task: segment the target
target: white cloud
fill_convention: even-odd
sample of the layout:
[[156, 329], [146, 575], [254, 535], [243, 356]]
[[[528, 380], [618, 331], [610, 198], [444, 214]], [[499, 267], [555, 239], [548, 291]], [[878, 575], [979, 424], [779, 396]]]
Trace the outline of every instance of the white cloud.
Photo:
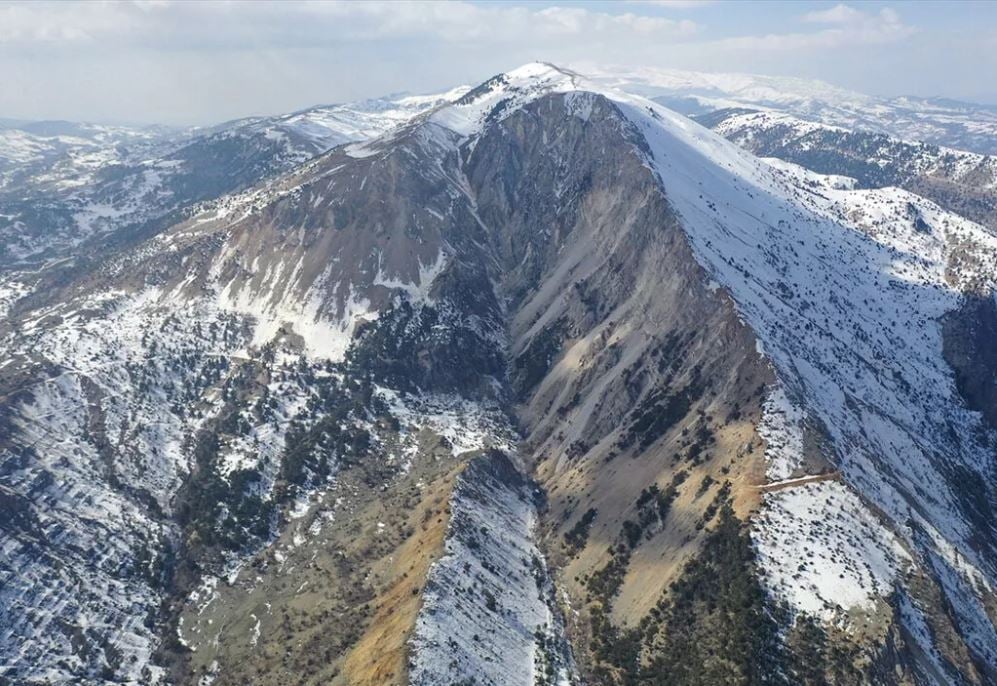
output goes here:
[[815, 23], [845, 24], [859, 21], [865, 16], [864, 13], [849, 6], [844, 4], [839, 4], [827, 10], [812, 11], [802, 16], [802, 20], [806, 22]]
[[637, 5], [648, 5], [666, 8], [667, 9], [696, 9], [705, 6], [715, 4], [717, 0], [627, 0], [629, 3]]
[[482, 4], [459, 1], [441, 2], [231, 1], [173, 2], [158, 0], [135, 2], [0, 2], [0, 72], [7, 76], [6, 88], [0, 90], [0, 116], [32, 118], [51, 117], [205, 123], [252, 114], [273, 113], [324, 102], [370, 97], [396, 90], [428, 91], [478, 79], [535, 59], [566, 62], [584, 56], [619, 61], [635, 54], [660, 55], [699, 36], [697, 23], [681, 17], [650, 16], [633, 5], [603, 11], [593, 6], [550, 6], [534, 4]]
[[466, 2], [362, 2], [289, 0], [285, 2], [169, 2], [165, 0], [145, 0], [138, 2], [104, 3], [43, 3], [0, 6], [0, 46], [102, 41], [102, 48], [140, 44], [150, 48], [185, 49], [194, 47], [291, 46], [327, 44], [331, 41], [356, 42], [421, 36], [457, 43], [476, 41], [499, 42], [581, 35], [604, 40], [619, 38], [628, 32], [665, 37], [689, 36], [697, 30], [694, 22], [626, 13], [614, 14], [576, 7], [537, 8], [511, 5], [479, 5]]
[[68, 4], [61, 6], [55, 6], [43, 3], [36, 4], [18, 4], [0, 5], [0, 46], [12, 44], [49, 44], [67, 42], [79, 43], [92, 40], [95, 34], [99, 32], [108, 25], [110, 17], [101, 11], [88, 11], [85, 6]]
[[655, 34], [665, 37], [678, 37], [693, 35], [697, 29], [696, 23], [686, 20], [675, 20], [657, 17], [651, 17], [627, 13], [615, 15], [591, 12], [585, 9], [578, 8], [551, 7], [539, 11], [536, 16], [554, 24], [546, 26], [542, 25], [536, 28], [542, 31], [551, 29], [555, 25], [575, 35], [587, 32], [604, 33], [633, 31], [645, 35]]
[[734, 50], [799, 51], [821, 49], [837, 49], [851, 46], [880, 45], [901, 41], [916, 33], [917, 29], [904, 23], [896, 11], [886, 7], [875, 13], [861, 11], [847, 5], [840, 4], [826, 10], [807, 13], [800, 18], [804, 23], [825, 24], [829, 27], [815, 31], [736, 37], [715, 42], [716, 47]]

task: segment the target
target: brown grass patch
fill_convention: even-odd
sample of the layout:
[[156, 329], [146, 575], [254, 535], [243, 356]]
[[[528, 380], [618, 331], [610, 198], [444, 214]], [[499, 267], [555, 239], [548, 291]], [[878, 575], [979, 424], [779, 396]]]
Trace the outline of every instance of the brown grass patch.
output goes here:
[[344, 682], [353, 686], [391, 686], [407, 683], [407, 644], [413, 630], [422, 601], [421, 592], [431, 566], [441, 554], [449, 521], [448, 504], [455, 476], [463, 466], [453, 470], [429, 488], [425, 496], [409, 517], [409, 523], [415, 531], [398, 549], [384, 571], [386, 587], [375, 599], [375, 612], [366, 631], [344, 659], [342, 675]]

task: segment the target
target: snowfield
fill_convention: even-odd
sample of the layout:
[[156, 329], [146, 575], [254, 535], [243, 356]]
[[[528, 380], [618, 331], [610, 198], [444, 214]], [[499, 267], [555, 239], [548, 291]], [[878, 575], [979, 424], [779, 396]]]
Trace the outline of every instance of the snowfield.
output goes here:
[[848, 487], [834, 481], [803, 485], [766, 494], [755, 537], [761, 564], [766, 572], [766, 582], [773, 591], [799, 609], [832, 621], [840, 618], [840, 611], [856, 608], [874, 611], [876, 600], [890, 596], [898, 573], [909, 558], [897, 539], [893, 536]]
[[473, 459], [460, 477], [451, 502], [451, 515], [443, 557], [434, 565], [430, 573], [412, 640], [410, 683], [418, 686], [451, 683], [479, 683], [484, 685], [567, 686], [575, 682], [573, 666], [555, 601], [554, 588], [536, 541], [537, 513], [533, 487], [521, 477], [507, 458], [490, 456]]

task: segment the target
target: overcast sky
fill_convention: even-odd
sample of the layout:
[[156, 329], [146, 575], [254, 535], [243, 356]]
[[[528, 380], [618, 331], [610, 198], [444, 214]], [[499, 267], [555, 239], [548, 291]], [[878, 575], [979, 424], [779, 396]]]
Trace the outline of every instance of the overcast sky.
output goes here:
[[0, 2], [0, 117], [182, 124], [206, 124], [247, 115], [284, 112], [320, 103], [340, 102], [401, 91], [430, 92], [463, 83], [474, 83], [528, 61], [543, 60], [566, 64], [647, 65], [711, 71], [732, 71], [820, 78], [835, 84], [878, 95], [938, 95], [997, 104], [997, 2], [960, 3], [950, 2], [776, 2], [766, 3], [665, 0], [641, 2], [288, 2], [171, 2], [167, 0], [137, 0], [133, 2]]

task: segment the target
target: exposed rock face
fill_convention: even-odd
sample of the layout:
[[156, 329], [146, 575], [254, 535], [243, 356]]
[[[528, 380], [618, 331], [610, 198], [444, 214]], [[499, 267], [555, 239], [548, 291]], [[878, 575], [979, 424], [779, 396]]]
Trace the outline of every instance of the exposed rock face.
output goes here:
[[[510, 301], [510, 377], [519, 400], [525, 447], [549, 496], [548, 542], [574, 606], [585, 611], [574, 630], [579, 648], [590, 631], [590, 612], [612, 613], [612, 624], [594, 625], [594, 633], [637, 623], [655, 604], [700, 544], [705, 528], [725, 497], [733, 497], [744, 515], [757, 501], [750, 485], [762, 479], [761, 450], [752, 426], [760, 420], [764, 387], [773, 378], [748, 329], [739, 322], [729, 299], [718, 288], [711, 288], [654, 176], [642, 161], [642, 138], [608, 99], [583, 95], [542, 99], [506, 119], [478, 143], [468, 161], [471, 187], [479, 187], [478, 212], [488, 226], [502, 226], [500, 251], [508, 255], [509, 267], [503, 284]], [[596, 511], [584, 541], [561, 553], [561, 541], [586, 513]], [[639, 502], [652, 485], [670, 500], [648, 521], [647, 504]], [[591, 676], [608, 651], [590, 659], [587, 645], [580, 655]], [[554, 201], [544, 196], [549, 187], [557, 188]], [[615, 549], [624, 546], [626, 561]]]
[[959, 345], [944, 350], [963, 380], [946, 367], [938, 318], [952, 314], [966, 290], [985, 291], [997, 248], [981, 228], [911, 195], [839, 189], [820, 175], [762, 164], [700, 127], [639, 98], [589, 92], [578, 75], [536, 64], [488, 83], [372, 143], [341, 147], [244, 194], [228, 198], [22, 305], [2, 331], [9, 353], [0, 367], [3, 535], [2, 613], [32, 607], [0, 641], [11, 678], [193, 683], [441, 683], [477, 677], [480, 683], [858, 683], [983, 683], [992, 678], [993, 490], [958, 487], [991, 472], [987, 430], [953, 390], [958, 384], [970, 407], [988, 408], [986, 385], [971, 382], [989, 326], [983, 309], [949, 321]]
[[997, 352], [992, 344], [997, 338], [997, 308], [992, 295], [968, 294], [959, 310], [948, 315], [944, 323], [944, 349], [946, 359], [956, 372], [956, 382], [969, 407], [982, 413], [993, 428], [997, 426]]

